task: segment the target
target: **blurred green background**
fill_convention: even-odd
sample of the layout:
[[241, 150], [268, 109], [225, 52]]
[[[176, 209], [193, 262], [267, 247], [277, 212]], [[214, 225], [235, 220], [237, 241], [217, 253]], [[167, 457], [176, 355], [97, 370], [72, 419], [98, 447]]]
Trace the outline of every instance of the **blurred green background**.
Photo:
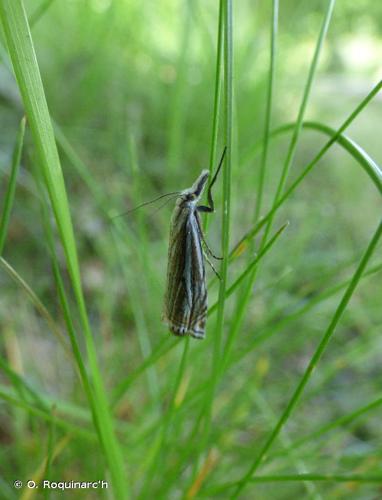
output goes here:
[[[87, 304], [104, 380], [109, 393], [132, 373], [169, 334], [161, 323], [171, 202], [157, 212], [155, 205], [130, 214], [114, 227], [107, 215], [120, 213], [164, 193], [188, 187], [209, 163], [215, 78], [218, 2], [210, 0], [140, 2], [132, 0], [73, 0], [45, 2], [27, 0], [26, 7], [51, 116], [59, 128], [59, 149], [71, 208]], [[287, 403], [341, 298], [337, 292], [300, 315], [299, 311], [327, 290], [351, 276], [381, 216], [380, 194], [355, 159], [335, 144], [277, 213], [274, 229], [289, 220], [289, 226], [261, 264], [231, 358], [232, 364], [222, 378], [215, 394], [212, 429], [204, 452], [207, 474], [196, 496], [229, 498], [230, 490], [209, 493], [207, 488], [234, 480], [244, 474]], [[302, 399], [262, 467], [264, 473], [376, 474], [381, 472], [381, 279], [378, 272], [362, 281]], [[145, 492], [145, 498], [181, 498], [190, 489], [198, 437], [190, 442], [190, 434], [198, 414], [204, 385], [208, 385], [213, 355], [213, 317], [209, 318], [206, 342], [192, 342], [175, 404], [175, 412], [159, 458], [153, 450], [172, 393], [183, 348], [182, 340], [134, 380], [118, 401], [115, 419], [126, 462], [126, 475], [135, 496], [145, 490], [154, 457], [156, 472]], [[231, 248], [253, 226], [268, 80], [271, 2], [243, 0], [234, 3], [234, 123]], [[337, 1], [304, 118], [337, 128], [382, 77], [382, 3], [370, 0]], [[52, 332], [21, 289], [0, 270], [0, 352], [5, 365], [21, 375], [65, 420], [91, 428], [88, 404], [73, 369]], [[12, 216], [3, 257], [17, 270], [65, 332], [44, 234], [35, 175], [38, 162], [27, 130]], [[327, 2], [321, 1], [282, 0], [280, 10], [271, 128], [295, 121]], [[5, 498], [16, 498], [12, 479], [32, 477], [46, 456], [50, 438], [56, 446], [67, 433], [5, 399], [0, 402], [0, 476]], [[379, 482], [300, 482], [251, 483], [241, 497], [261, 499], [316, 498], [375, 499], [382, 495]], [[10, 161], [23, 109], [2, 36], [0, 84], [0, 202], [9, 182]], [[98, 443], [71, 435], [51, 467], [53, 478], [87, 480], [108, 479]], [[346, 132], [377, 162], [381, 162], [381, 95], [377, 95]], [[283, 133], [270, 141], [262, 215], [271, 205], [291, 135]], [[321, 133], [303, 129], [289, 176], [295, 178], [328, 140]], [[209, 218], [207, 239], [215, 254], [221, 250], [221, 179], [215, 187], [216, 213]], [[361, 416], [310, 439], [288, 454], [283, 450], [305, 436], [368, 405], [373, 406]], [[226, 302], [225, 335], [229, 335], [241, 297], [239, 292]], [[229, 282], [234, 281], [249, 259], [245, 254], [229, 265]], [[1, 388], [8, 394], [18, 394], [4, 368], [0, 373]], [[217, 287], [210, 286], [210, 305], [216, 301]], [[99, 498], [101, 493], [85, 492], [83, 498]], [[380, 246], [372, 263], [379, 264]], [[218, 156], [225, 145], [220, 138]]]

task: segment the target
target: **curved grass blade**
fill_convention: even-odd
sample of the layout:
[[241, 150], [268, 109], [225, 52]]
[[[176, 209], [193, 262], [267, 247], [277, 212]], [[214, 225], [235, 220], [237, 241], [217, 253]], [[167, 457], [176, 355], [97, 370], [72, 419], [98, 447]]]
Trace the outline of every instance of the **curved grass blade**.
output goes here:
[[232, 498], [237, 498], [258, 467], [275, 440], [297, 404], [314, 370], [334, 333], [337, 326], [361, 278], [382, 234], [382, 220], [381, 220], [353, 276], [351, 281], [344, 294], [338, 306], [328, 327], [310, 361], [301, 379], [281, 416], [273, 430], [250, 467], [247, 472], [240, 481], [238, 486]]
[[[255, 236], [280, 207], [290, 196], [304, 179], [306, 176], [325, 154], [330, 149], [333, 144], [337, 142], [343, 133], [360, 113], [379, 92], [382, 87], [382, 79], [373, 88], [369, 93], [343, 123], [335, 132], [310, 163], [304, 168], [302, 172], [295, 180], [278, 201], [258, 223], [235, 245], [230, 254], [231, 256], [240, 249], [241, 245], [245, 244]], [[380, 179], [374, 175], [373, 169], [368, 162], [363, 160], [362, 166], [367, 168], [367, 172], [373, 181], [376, 182], [379, 190]], [[358, 155], [362, 156], [364, 160], [367, 159], [361, 155], [361, 148], [358, 148]], [[351, 152], [350, 147], [347, 151]]]

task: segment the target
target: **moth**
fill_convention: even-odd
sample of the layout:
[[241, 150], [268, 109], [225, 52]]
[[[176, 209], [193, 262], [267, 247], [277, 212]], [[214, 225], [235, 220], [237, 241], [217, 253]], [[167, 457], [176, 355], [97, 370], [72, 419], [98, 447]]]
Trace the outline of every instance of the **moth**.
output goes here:
[[205, 329], [207, 313], [207, 297], [206, 276], [204, 258], [208, 260], [207, 253], [215, 258], [205, 240], [199, 214], [201, 212], [210, 213], [214, 212], [214, 204], [211, 192], [212, 187], [222, 166], [226, 150], [224, 149], [219, 165], [207, 191], [208, 205], [198, 205], [209, 178], [209, 170], [203, 170], [192, 186], [180, 192], [177, 198], [171, 220], [168, 255], [167, 280], [164, 304], [163, 320], [168, 326], [171, 332], [178, 336], [190, 335], [194, 338], [202, 340], [205, 336]]

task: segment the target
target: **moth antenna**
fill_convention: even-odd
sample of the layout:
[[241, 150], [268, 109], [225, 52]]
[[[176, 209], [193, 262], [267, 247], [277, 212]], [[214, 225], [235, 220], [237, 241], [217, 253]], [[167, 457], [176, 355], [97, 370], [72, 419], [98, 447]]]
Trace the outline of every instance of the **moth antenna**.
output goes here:
[[159, 211], [166, 205], [171, 201], [176, 198], [179, 194], [178, 192], [177, 194], [167, 200], [162, 204], [155, 210], [150, 214], [153, 215], [157, 213]]
[[228, 147], [225, 147], [222, 154], [218, 167], [216, 171], [208, 188], [207, 197], [208, 202], [213, 212], [214, 208], [214, 203], [212, 197], [211, 191], [214, 184], [216, 180], [223, 163], [225, 156], [227, 148]]
[[[160, 196], [149, 201], [143, 203], [127, 211], [110, 217], [111, 220], [120, 217], [127, 215], [132, 212], [138, 209], [155, 202], [165, 197], [179, 195], [181, 191], [176, 191], [178, 192], [172, 192], [161, 195]], [[166, 204], [168, 200], [167, 199]]]

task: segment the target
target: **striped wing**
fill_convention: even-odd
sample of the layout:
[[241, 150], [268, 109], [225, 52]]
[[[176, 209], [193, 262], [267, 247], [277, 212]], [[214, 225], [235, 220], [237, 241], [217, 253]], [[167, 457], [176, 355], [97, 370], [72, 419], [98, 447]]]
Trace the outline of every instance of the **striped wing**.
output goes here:
[[178, 209], [173, 218], [171, 227], [168, 257], [167, 283], [165, 299], [164, 318], [172, 332], [177, 335], [191, 334], [194, 338], [203, 338], [205, 334], [205, 327], [207, 308], [207, 296], [204, 261], [198, 223], [198, 213], [194, 210]]

